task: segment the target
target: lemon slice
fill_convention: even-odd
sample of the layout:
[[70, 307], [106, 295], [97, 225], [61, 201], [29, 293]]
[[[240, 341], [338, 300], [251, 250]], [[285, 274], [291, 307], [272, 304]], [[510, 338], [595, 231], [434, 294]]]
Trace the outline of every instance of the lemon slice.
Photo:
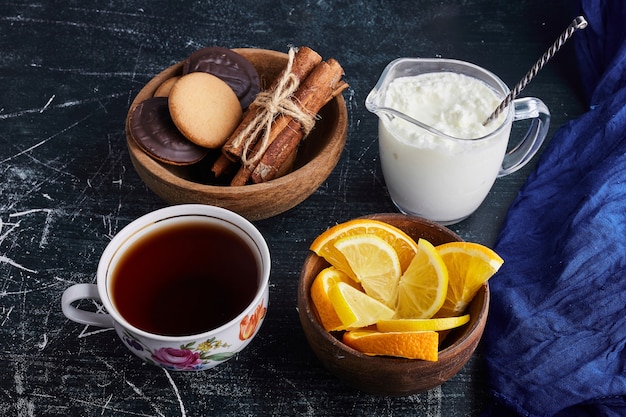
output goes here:
[[393, 317], [395, 313], [391, 308], [344, 282], [339, 282], [329, 288], [328, 292], [328, 296], [342, 324], [338, 330], [342, 330], [369, 326], [381, 320], [389, 319]]
[[335, 248], [334, 243], [340, 238], [353, 235], [368, 234], [372, 234], [381, 238], [391, 245], [395, 250], [397, 254], [401, 265], [402, 271], [405, 271], [417, 251], [417, 245], [415, 241], [403, 231], [391, 225], [381, 221], [369, 219], [355, 219], [333, 226], [318, 236], [312, 243], [310, 247], [311, 250], [337, 268], [351, 275], [352, 273], [343, 255]]
[[435, 318], [429, 319], [402, 319], [382, 320], [376, 323], [376, 328], [382, 332], [404, 332], [427, 331], [440, 331], [453, 329], [461, 326], [469, 322], [470, 318], [469, 314], [456, 317]]
[[352, 276], [360, 283], [366, 294], [390, 307], [394, 307], [397, 296], [397, 285], [402, 273], [400, 262], [395, 249], [381, 237], [373, 234], [360, 234], [341, 238], [335, 241], [334, 245], [338, 252], [342, 254], [352, 272]]
[[462, 314], [482, 285], [490, 279], [499, 269], [504, 262], [502, 258], [491, 249], [478, 243], [466, 242], [452, 242], [438, 246], [437, 250], [446, 265], [449, 275], [447, 295], [444, 304], [436, 316], [441, 317], [455, 316]]
[[439, 337], [438, 333], [430, 331], [422, 332], [389, 332], [387, 333], [369, 330], [355, 330], [344, 333], [343, 342], [347, 345], [367, 355], [382, 355], [424, 360], [433, 361], [438, 361], [438, 347]]
[[339, 282], [343, 282], [355, 287], [359, 285], [341, 271], [332, 266], [322, 270], [316, 277], [313, 282], [310, 290], [311, 298], [319, 317], [321, 323], [325, 330], [330, 331], [338, 330], [342, 327], [342, 323], [336, 312], [328, 295], [330, 288]]
[[443, 260], [433, 245], [425, 239], [418, 239], [418, 251], [407, 269], [400, 279], [398, 286], [398, 296], [396, 308], [397, 318], [414, 319], [431, 318], [441, 307], [445, 301], [448, 288], [448, 272]]

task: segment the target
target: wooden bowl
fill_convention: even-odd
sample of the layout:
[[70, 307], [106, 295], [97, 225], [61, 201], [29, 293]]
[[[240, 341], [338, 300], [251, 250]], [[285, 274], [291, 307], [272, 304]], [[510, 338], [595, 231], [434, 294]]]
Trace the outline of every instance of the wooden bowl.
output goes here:
[[[482, 287], [469, 306], [470, 322], [462, 327], [450, 332], [444, 340], [439, 353], [439, 360], [435, 362], [380, 356], [368, 356], [347, 346], [341, 342], [340, 335], [326, 331], [320, 323], [310, 296], [310, 288], [313, 281], [320, 271], [330, 265], [322, 258], [311, 252], [304, 262], [298, 285], [297, 301], [301, 325], [312, 350], [326, 368], [337, 377], [352, 387], [370, 394], [393, 396], [404, 396], [431, 389], [440, 385], [455, 375], [469, 359], [475, 350], [481, 338], [488, 314], [489, 298], [489, 289], [487, 283]], [[425, 238], [435, 245], [453, 241], [461, 241], [460, 237], [448, 229], [435, 223], [416, 217], [407, 216], [400, 214], [381, 214], [366, 217], [384, 221], [401, 229], [414, 239]]]
[[[339, 95], [321, 109], [316, 126], [300, 147], [292, 171], [286, 175], [264, 183], [241, 186], [230, 186], [216, 183], [209, 175], [212, 162], [209, 157], [199, 163], [186, 167], [171, 166], [160, 162], [150, 157], [138, 146], [130, 135], [127, 122], [126, 132], [127, 144], [133, 166], [148, 188], [164, 200], [171, 204], [198, 203], [219, 206], [236, 212], [250, 220], [257, 220], [271, 217], [292, 208], [306, 199], [324, 182], [336, 165], [340, 157], [346, 141], [348, 121], [346, 105], [343, 97]], [[280, 73], [288, 61], [288, 54], [279, 52], [260, 49], [244, 49], [233, 49], [251, 62], [259, 74], [262, 88], [266, 88]], [[162, 82], [181, 73], [183, 63], [181, 62], [166, 69], [157, 75], [142, 88], [131, 105], [128, 116], [137, 104], [152, 96]]]

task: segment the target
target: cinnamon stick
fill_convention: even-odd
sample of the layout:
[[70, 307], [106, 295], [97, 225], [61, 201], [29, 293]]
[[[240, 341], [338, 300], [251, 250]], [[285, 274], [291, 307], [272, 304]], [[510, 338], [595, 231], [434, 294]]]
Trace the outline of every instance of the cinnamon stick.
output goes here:
[[[231, 181], [230, 185], [232, 186], [245, 185], [248, 181], [251, 175], [258, 163], [254, 163], [254, 161], [259, 152], [262, 152], [262, 144], [257, 141], [253, 149], [248, 152], [248, 162], [240, 165], [237, 172]], [[279, 115], [272, 124], [269, 137], [267, 143], [271, 144], [277, 136], [290, 122], [291, 118], [283, 115]]]
[[236, 167], [235, 163], [228, 158], [224, 153], [220, 153], [217, 159], [215, 160], [211, 169], [214, 175], [218, 178], [229, 173], [229, 172], [234, 171]]
[[[244, 185], [248, 182], [258, 164], [246, 164], [240, 166], [237, 172], [231, 181], [231, 186], [235, 186]], [[295, 162], [296, 156], [296, 152], [292, 152], [282, 164], [276, 173], [275, 177], [279, 177], [286, 174], [290, 172], [291, 168]], [[288, 128], [293, 126], [295, 128], [297, 122], [294, 120], [292, 118], [288, 124]], [[278, 137], [278, 135], [274, 135], [274, 137]]]
[[[347, 84], [341, 81], [343, 70], [336, 60], [332, 59], [327, 62], [320, 62], [295, 92], [291, 99], [305, 114], [314, 115], [329, 101], [346, 88]], [[276, 155], [280, 154], [280, 159], [275, 164], [275, 171], [270, 176], [275, 177], [289, 156], [288, 152], [296, 150], [293, 146], [288, 145], [285, 148], [285, 142], [289, 142], [291, 137], [300, 135], [300, 140], [304, 134], [301, 123], [289, 116], [281, 116], [281, 122], [272, 126], [267, 143], [263, 143], [263, 150], [257, 146], [252, 150], [251, 155], [255, 156], [260, 152], [264, 152], [255, 162], [253, 157], [251, 162], [242, 165], [230, 185], [243, 185], [248, 181], [266, 153], [273, 147], [273, 151]], [[262, 176], [257, 175], [257, 179], [253, 178], [253, 182], [263, 182]], [[271, 145], [283, 135], [281, 144]], [[298, 139], [295, 144], [299, 143]]]
[[[253, 102], [250, 106], [244, 118], [237, 128], [231, 135], [222, 148], [223, 154], [230, 160], [234, 162], [239, 162], [246, 146], [251, 149], [258, 140], [258, 137], [248, 138], [248, 145], [245, 145], [245, 141], [236, 141], [239, 134], [247, 128], [259, 114], [264, 109]], [[291, 69], [291, 74], [301, 81], [305, 79], [317, 64], [322, 61], [322, 57], [316, 52], [307, 46], [302, 46], [295, 52]], [[219, 165], [214, 165], [212, 170], [216, 176], [220, 176], [228, 167], [226, 163], [222, 160]], [[287, 68], [285, 68], [272, 83], [268, 89], [271, 91], [275, 89], [284, 75]]]
[[[291, 117], [284, 115], [280, 115], [272, 125], [268, 139], [266, 143], [257, 142], [254, 148], [250, 151], [247, 159], [247, 163], [241, 165], [231, 182], [232, 186], [243, 185], [247, 183], [258, 164], [262, 155], [267, 149], [285, 129], [292, 129], [301, 130], [301, 125]], [[324, 106], [320, 105], [314, 102], [325, 99], [316, 95], [318, 88], [316, 84], [318, 77], [319, 68], [323, 68], [326, 64], [320, 62], [316, 67], [300, 86], [293, 95], [291, 100], [299, 106], [304, 111], [309, 108], [314, 108]], [[316, 114], [315, 111], [310, 114]], [[256, 158], [258, 154], [259, 158]]]
[[[307, 78], [295, 95], [301, 94], [305, 95], [304, 91], [308, 92], [311, 96], [301, 102], [302, 110], [316, 115], [322, 107], [348, 87], [348, 84], [341, 80], [343, 70], [339, 63], [332, 58], [327, 61], [320, 63]], [[254, 183], [268, 181], [276, 177], [282, 166], [297, 149], [305, 135], [300, 122], [292, 119], [286, 127], [278, 133], [273, 141], [267, 148], [256, 167], [251, 174], [251, 178]]]

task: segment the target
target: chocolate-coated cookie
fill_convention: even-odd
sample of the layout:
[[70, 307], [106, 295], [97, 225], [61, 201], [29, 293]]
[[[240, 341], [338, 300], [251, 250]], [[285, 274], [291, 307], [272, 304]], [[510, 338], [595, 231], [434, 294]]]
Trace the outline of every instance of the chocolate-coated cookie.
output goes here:
[[183, 74], [187, 74], [193, 72], [207, 72], [221, 79], [232, 88], [239, 100], [243, 111], [251, 104], [260, 90], [260, 81], [258, 73], [252, 64], [245, 58], [241, 55], [227, 48], [214, 46], [203, 48], [194, 52], [184, 61], [183, 70]]
[[131, 135], [137, 144], [149, 155], [162, 162], [174, 165], [188, 165], [198, 162], [207, 155], [208, 150], [189, 141], [176, 127], [170, 116], [167, 97], [154, 97], [145, 100], [136, 106], [129, 117], [129, 128]]

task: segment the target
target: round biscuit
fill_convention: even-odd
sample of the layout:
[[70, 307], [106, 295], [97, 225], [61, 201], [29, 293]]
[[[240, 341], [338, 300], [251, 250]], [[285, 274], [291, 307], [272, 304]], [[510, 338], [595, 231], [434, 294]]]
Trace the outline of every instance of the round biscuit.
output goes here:
[[200, 72], [194, 72], [182, 76], [174, 85], [169, 94], [168, 101], [171, 117], [177, 127], [190, 141], [207, 148], [218, 148], [223, 145], [242, 119], [242, 109], [238, 98], [231, 88], [222, 80], [211, 74]]
[[181, 76], [175, 76], [166, 80], [158, 87], [153, 95], [155, 97], [167, 97], [173, 86], [180, 77]]

